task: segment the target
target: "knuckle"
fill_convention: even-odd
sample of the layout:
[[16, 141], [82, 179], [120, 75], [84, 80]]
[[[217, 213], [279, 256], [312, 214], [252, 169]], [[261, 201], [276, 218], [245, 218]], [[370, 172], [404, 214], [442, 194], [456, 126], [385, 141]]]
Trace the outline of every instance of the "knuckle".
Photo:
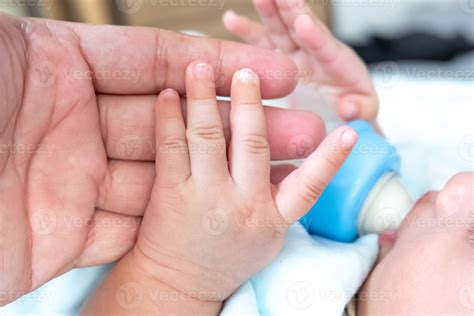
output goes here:
[[194, 96], [192, 97], [193, 98], [189, 97], [188, 105], [189, 104], [192, 106], [200, 108], [209, 108], [210, 105], [214, 105], [217, 101], [216, 97], [202, 96]]
[[254, 154], [267, 154], [269, 151], [269, 144], [266, 136], [262, 135], [255, 134], [251, 135], [248, 135], [244, 138], [241, 141], [242, 145], [246, 152]]
[[328, 149], [328, 148], [325, 150], [323, 150], [322, 155], [321, 155], [326, 164], [330, 166], [333, 170], [337, 170], [340, 168], [341, 164], [338, 158], [337, 157], [338, 153], [337, 150], [333, 149]]
[[187, 131], [187, 133], [188, 137], [192, 139], [209, 140], [220, 140], [224, 139], [224, 135], [223, 128], [218, 124], [201, 124], [194, 127]]
[[181, 138], [168, 138], [159, 144], [159, 149], [161, 153], [183, 153], [187, 151], [187, 144], [185, 140]]
[[316, 179], [312, 179], [309, 181], [307, 181], [303, 183], [303, 189], [301, 193], [301, 197], [304, 201], [310, 203], [308, 204], [313, 204], [319, 199], [326, 187], [326, 184], [320, 180]]

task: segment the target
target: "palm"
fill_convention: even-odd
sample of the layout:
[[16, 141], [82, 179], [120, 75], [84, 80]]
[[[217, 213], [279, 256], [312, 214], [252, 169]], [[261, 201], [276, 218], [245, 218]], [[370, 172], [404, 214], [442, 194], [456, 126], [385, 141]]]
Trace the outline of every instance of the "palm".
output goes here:
[[[300, 81], [304, 84], [310, 85], [319, 90], [324, 91], [332, 96], [340, 97], [346, 94], [350, 93], [369, 94], [373, 93], [371, 81], [370, 77], [364, 65], [350, 48], [341, 45], [339, 54], [344, 56], [352, 62], [348, 65], [345, 63], [336, 63], [332, 66], [322, 65], [321, 61], [317, 59], [312, 51], [307, 48], [298, 46], [295, 51], [288, 54], [298, 67], [300, 75]], [[350, 73], [351, 73], [360, 74], [355, 79]], [[348, 66], [350, 66], [350, 72], [347, 71]]]
[[[8, 144], [8, 151], [2, 152], [3, 175], [0, 179], [3, 193], [0, 197], [2, 208], [2, 232], [8, 231], [2, 239], [2, 255], [10, 260], [5, 268], [8, 274], [2, 273], [1, 284], [18, 292], [24, 292], [37, 287], [62, 271], [66, 271], [75, 265], [88, 240], [91, 219], [98, 201], [98, 189], [104, 178], [107, 167], [107, 157], [102, 140], [94, 88], [90, 79], [74, 79], [71, 74], [86, 74], [89, 70], [78, 50], [74, 48], [74, 38], [63, 37], [71, 47], [59, 49], [62, 44], [52, 37], [30, 37], [27, 41], [21, 32], [10, 25], [3, 25], [4, 32], [9, 32], [11, 41], [3, 42], [2, 51], [28, 52], [25, 54], [10, 54], [1, 59], [1, 67], [6, 70], [5, 77], [17, 79], [10, 85], [1, 86], [1, 94], [7, 96], [6, 102], [2, 104], [2, 113], [7, 109], [7, 115], [2, 117], [2, 144]], [[23, 74], [20, 79], [17, 74]]]
[[[250, 67], [262, 73], [268, 69], [285, 72], [292, 71], [295, 67], [287, 58], [267, 51], [235, 43], [189, 37], [157, 29], [86, 25], [43, 20], [17, 18], [0, 14], [0, 114], [0, 294], [0, 305], [11, 301], [74, 267], [111, 263], [120, 258], [133, 247], [142, 216], [147, 205], [155, 178], [154, 153], [154, 113], [157, 92], [170, 87], [184, 94], [184, 71], [188, 64], [199, 58], [209, 62], [219, 61], [222, 84], [218, 89], [219, 94], [228, 96], [232, 74], [239, 68]], [[266, 109], [272, 157], [276, 159], [298, 158], [289, 153], [288, 143], [302, 134], [315, 139], [302, 155], [310, 153], [324, 136], [321, 121], [304, 113]], [[263, 78], [262, 93], [268, 98], [285, 96], [296, 84], [290, 79]], [[189, 55], [166, 53], [181, 46], [188, 47]], [[223, 119], [228, 124], [229, 104], [222, 103]], [[279, 128], [282, 119], [295, 127], [285, 130]]]

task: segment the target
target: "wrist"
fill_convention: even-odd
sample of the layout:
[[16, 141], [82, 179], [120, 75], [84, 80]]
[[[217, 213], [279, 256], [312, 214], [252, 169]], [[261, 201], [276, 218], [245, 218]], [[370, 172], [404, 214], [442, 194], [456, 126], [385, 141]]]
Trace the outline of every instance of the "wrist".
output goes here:
[[156, 314], [165, 315], [218, 315], [222, 307], [222, 301], [207, 301], [192, 297], [180, 291], [156, 278], [156, 276], [149, 273], [148, 269], [140, 257], [135, 255], [132, 251], [120, 260], [114, 268], [109, 274], [89, 301], [82, 313], [84, 315], [113, 315], [117, 314], [124, 315], [152, 315]]
[[228, 298], [233, 291], [222, 291], [218, 286], [213, 286], [215, 275], [206, 278], [206, 273], [193, 271], [190, 269], [184, 269], [179, 262], [174, 262], [158, 263], [155, 259], [148, 256], [141, 250], [139, 246], [135, 246], [133, 250], [128, 254], [127, 265], [133, 268], [140, 278], [145, 279], [149, 282], [163, 285], [168, 288], [173, 295], [179, 297], [187, 301], [204, 304], [215, 305], [221, 307], [224, 300]]

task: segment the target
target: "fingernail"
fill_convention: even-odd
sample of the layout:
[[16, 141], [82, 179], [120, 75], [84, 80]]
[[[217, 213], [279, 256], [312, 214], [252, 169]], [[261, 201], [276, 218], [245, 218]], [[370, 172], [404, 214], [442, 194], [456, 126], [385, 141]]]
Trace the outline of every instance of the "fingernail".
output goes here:
[[195, 65], [193, 69], [194, 70], [194, 74], [196, 79], [211, 79], [213, 75], [213, 71], [210, 65], [209, 65], [205, 63], [199, 63]]
[[344, 118], [349, 119], [353, 119], [357, 117], [359, 113], [359, 107], [356, 103], [352, 102], [347, 102], [343, 108], [343, 110], [342, 114]]
[[236, 14], [233, 10], [229, 10], [225, 12], [224, 17], [225, 18], [232, 18], [236, 16]]
[[241, 71], [240, 69], [238, 76], [238, 80], [243, 83], [256, 83], [258, 82], [258, 78], [257, 74], [250, 69], [242, 69]]
[[346, 148], [350, 148], [354, 146], [357, 141], [358, 137], [358, 136], [355, 131], [354, 132], [351, 128], [350, 130], [346, 130], [342, 135], [340, 140], [343, 147]]
[[305, 14], [306, 15], [303, 15], [299, 17], [300, 21], [300, 23], [302, 23], [306, 25], [307, 26], [312, 26], [314, 25], [313, 20], [309, 15]]
[[177, 92], [175, 90], [171, 89], [165, 89], [167, 90], [163, 91], [163, 96], [167, 99], [176, 99], [178, 96]]

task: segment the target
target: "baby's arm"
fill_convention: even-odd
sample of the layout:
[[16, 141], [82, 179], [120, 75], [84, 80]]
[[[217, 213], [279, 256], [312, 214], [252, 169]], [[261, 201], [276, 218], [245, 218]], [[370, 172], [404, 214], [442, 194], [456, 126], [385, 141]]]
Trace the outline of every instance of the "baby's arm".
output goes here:
[[250, 70], [242, 70], [234, 75], [232, 87], [231, 131], [232, 135], [231, 145], [227, 149], [216, 100], [213, 69], [208, 65], [196, 62], [189, 66], [186, 73], [187, 98], [188, 102], [186, 126], [183, 117], [180, 100], [176, 92], [168, 90], [161, 93], [156, 104], [156, 164], [157, 178], [135, 248], [118, 263], [91, 299], [84, 314], [217, 314], [225, 300], [244, 282], [271, 262], [279, 252], [287, 229], [310, 209], [349, 154], [357, 139], [355, 132], [347, 127], [342, 127], [333, 132], [303, 164], [276, 185], [270, 184], [270, 156], [258, 75]]

